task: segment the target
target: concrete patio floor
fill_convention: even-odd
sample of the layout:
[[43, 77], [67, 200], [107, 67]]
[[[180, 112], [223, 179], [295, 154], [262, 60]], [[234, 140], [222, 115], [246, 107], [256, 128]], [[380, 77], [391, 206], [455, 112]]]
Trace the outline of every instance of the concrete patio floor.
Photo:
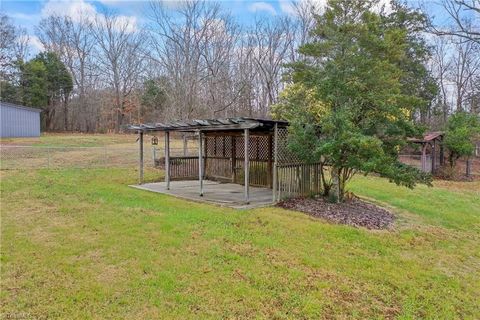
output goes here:
[[130, 186], [139, 189], [170, 195], [180, 198], [200, 202], [204, 202], [237, 209], [249, 209], [258, 207], [267, 206], [272, 204], [272, 190], [267, 188], [250, 187], [250, 200], [247, 205], [244, 201], [244, 186], [231, 183], [221, 183], [208, 180], [204, 181], [204, 193], [203, 197], [199, 196], [199, 184], [198, 180], [190, 180], [186, 181], [170, 181], [170, 190], [166, 190], [166, 182], [148, 183], [140, 185], [132, 185]]

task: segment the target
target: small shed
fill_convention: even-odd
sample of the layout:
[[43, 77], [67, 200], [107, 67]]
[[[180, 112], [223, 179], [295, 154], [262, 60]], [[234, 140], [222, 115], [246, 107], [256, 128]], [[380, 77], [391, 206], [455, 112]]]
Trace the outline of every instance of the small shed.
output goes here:
[[425, 134], [422, 138], [411, 138], [407, 140], [413, 143], [421, 145], [421, 170], [425, 172], [434, 173], [436, 169], [444, 165], [444, 149], [443, 144], [444, 132], [430, 132]]
[[1, 123], [0, 137], [4, 138], [7, 137], [40, 137], [40, 117], [41, 109], [32, 108], [6, 102], [0, 101], [0, 119]]
[[[139, 134], [140, 157], [140, 184], [143, 184], [143, 135], [147, 133], [154, 134], [160, 132], [164, 133], [165, 141], [165, 183], [166, 191], [176, 187], [170, 181], [183, 180], [198, 180], [198, 191], [197, 196], [203, 197], [205, 192], [205, 180], [239, 185], [243, 185], [243, 203], [249, 203], [251, 197], [250, 186], [271, 190], [271, 202], [290, 196], [320, 193], [320, 163], [305, 163], [289, 152], [287, 147], [288, 125], [287, 121], [241, 117], [236, 118], [192, 120], [175, 121], [164, 123], [129, 125], [127, 128]], [[170, 156], [170, 132], [194, 133], [198, 142], [198, 155], [192, 156], [190, 151], [182, 156]]]

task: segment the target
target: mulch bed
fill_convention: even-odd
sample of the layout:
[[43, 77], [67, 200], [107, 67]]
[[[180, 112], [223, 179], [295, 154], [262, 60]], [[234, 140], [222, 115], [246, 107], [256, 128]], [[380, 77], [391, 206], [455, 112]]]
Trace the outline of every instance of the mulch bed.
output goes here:
[[319, 198], [293, 198], [280, 202], [278, 206], [288, 209], [303, 212], [314, 217], [322, 218], [331, 222], [359, 227], [364, 227], [370, 229], [387, 229], [392, 227], [395, 217], [392, 213], [382, 208], [375, 205], [356, 198], [347, 200], [343, 203], [338, 204], [330, 203], [321, 197]]

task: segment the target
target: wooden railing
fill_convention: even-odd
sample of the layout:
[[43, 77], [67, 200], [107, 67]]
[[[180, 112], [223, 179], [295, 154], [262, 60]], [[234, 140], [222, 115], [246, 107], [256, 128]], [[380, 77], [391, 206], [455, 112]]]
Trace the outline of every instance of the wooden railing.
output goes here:
[[170, 158], [170, 175], [172, 180], [179, 180], [198, 179], [198, 157], [191, 156], [189, 157], [174, 157]]
[[282, 164], [276, 166], [277, 179], [276, 192], [278, 200], [296, 196], [308, 196], [313, 194], [317, 194], [321, 192], [321, 165], [318, 163], [313, 164], [294, 163], [290, 164]]
[[[244, 159], [236, 159], [234, 166], [230, 157], [208, 157], [204, 160], [205, 170], [205, 179], [217, 180], [224, 182], [232, 182], [240, 184], [244, 184]], [[198, 179], [198, 157], [191, 156], [187, 157], [174, 157], [170, 158], [170, 176], [172, 180], [179, 180]], [[254, 159], [250, 161], [250, 172], [249, 177], [250, 185], [262, 187], [271, 187], [272, 183], [272, 174], [268, 175], [269, 166], [268, 161]]]

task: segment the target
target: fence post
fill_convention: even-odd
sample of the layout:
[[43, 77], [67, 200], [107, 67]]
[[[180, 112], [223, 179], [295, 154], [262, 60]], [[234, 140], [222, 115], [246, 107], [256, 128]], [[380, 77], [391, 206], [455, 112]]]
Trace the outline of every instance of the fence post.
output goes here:
[[467, 158], [466, 163], [466, 175], [468, 178], [471, 174], [471, 162], [469, 158]]
[[50, 147], [47, 147], [47, 168], [50, 169]]
[[152, 146], [152, 152], [153, 162], [153, 166], [156, 167], [156, 161], [155, 163], [156, 155], [156, 147], [154, 146]]

